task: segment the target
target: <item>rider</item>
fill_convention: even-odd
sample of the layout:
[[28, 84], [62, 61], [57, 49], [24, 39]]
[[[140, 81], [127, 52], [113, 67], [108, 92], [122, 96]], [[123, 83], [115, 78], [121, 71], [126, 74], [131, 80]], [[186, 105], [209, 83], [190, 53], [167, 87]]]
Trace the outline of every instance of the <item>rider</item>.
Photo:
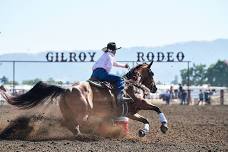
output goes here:
[[93, 66], [92, 70], [93, 70], [92, 76], [91, 77], [92, 79], [96, 79], [102, 81], [106, 81], [111, 83], [114, 84], [116, 89], [117, 105], [120, 105], [128, 100], [130, 99], [124, 97], [124, 92], [123, 94], [124, 86], [124, 80], [119, 76], [112, 74], [110, 74], [110, 72], [113, 66], [118, 67], [127, 68], [130, 66], [127, 64], [121, 64], [117, 62], [115, 58], [116, 50], [120, 49], [121, 48], [117, 48], [115, 42], [111, 42], [107, 44], [107, 47], [103, 48], [102, 51], [104, 51], [103, 55], [99, 58]]

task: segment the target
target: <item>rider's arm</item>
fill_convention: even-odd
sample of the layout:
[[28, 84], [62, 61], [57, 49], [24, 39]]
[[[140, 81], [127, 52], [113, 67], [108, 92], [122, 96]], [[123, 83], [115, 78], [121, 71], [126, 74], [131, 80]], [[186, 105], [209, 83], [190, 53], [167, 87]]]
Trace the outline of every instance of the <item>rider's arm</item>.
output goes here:
[[112, 65], [112, 66], [125, 68], [127, 66], [123, 64], [117, 62], [113, 54], [109, 53], [107, 53], [107, 63]]
[[113, 66], [118, 67], [126, 68], [126, 65], [124, 64], [119, 63], [115, 61], [113, 62]]

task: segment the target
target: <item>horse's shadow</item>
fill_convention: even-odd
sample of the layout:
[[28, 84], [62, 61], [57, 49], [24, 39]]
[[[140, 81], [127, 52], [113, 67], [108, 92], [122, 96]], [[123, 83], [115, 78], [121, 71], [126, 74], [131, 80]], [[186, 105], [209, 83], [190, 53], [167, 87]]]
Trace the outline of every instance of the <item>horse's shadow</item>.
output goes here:
[[10, 122], [9, 125], [0, 132], [0, 140], [16, 140], [31, 141], [35, 142], [44, 141], [56, 141], [63, 140], [76, 141], [74, 140], [85, 142], [90, 142], [99, 141], [104, 139], [104, 137], [96, 136], [98, 135], [93, 135], [83, 134], [75, 136], [59, 137], [46, 137], [42, 138], [32, 137], [30, 135], [34, 130], [33, 126], [30, 125], [31, 120], [32, 122], [32, 117], [21, 116]]
[[34, 127], [29, 126], [29, 121], [30, 123], [31, 118], [27, 117], [19, 117], [13, 121], [11, 121], [9, 125], [0, 133], [0, 139], [26, 139], [31, 132], [32, 132], [33, 128]]

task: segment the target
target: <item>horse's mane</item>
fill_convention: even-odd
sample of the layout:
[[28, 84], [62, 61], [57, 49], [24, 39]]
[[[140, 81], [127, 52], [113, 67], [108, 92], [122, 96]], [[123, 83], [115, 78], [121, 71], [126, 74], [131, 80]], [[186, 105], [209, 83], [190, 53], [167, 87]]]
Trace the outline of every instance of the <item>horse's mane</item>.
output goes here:
[[142, 64], [140, 64], [130, 69], [123, 77], [130, 79], [134, 74], [136, 70], [137, 70], [146, 65], [148, 64], [144, 63]]

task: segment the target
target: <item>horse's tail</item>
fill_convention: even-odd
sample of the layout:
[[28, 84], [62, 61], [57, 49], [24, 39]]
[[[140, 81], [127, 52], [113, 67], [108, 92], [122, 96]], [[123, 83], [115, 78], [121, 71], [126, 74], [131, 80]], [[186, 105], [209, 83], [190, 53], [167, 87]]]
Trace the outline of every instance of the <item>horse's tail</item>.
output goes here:
[[18, 107], [24, 109], [29, 109], [39, 104], [43, 103], [48, 100], [46, 99], [51, 99], [63, 94], [63, 93], [67, 90], [63, 88], [58, 86], [53, 85], [49, 85], [40, 81], [30, 90], [24, 94], [16, 96], [12, 96], [10, 97], [5, 93], [3, 97], [4, 97], [6, 101], [10, 104]]

